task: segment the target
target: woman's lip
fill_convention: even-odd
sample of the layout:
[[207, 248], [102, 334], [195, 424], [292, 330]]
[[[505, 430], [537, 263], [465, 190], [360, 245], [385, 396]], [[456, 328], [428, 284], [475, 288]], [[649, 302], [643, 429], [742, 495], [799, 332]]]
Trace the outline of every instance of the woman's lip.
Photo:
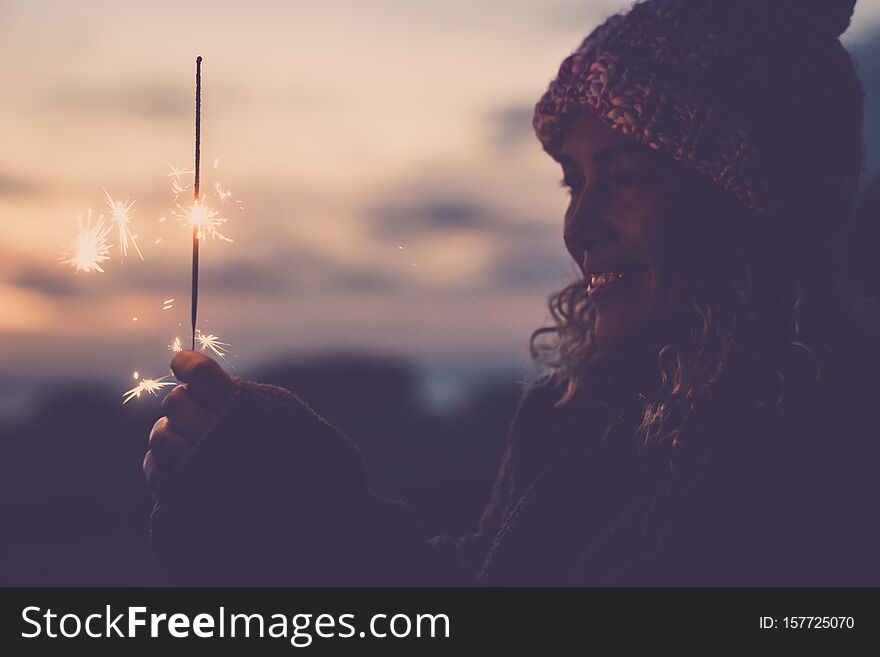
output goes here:
[[587, 292], [591, 300], [601, 299], [623, 286], [642, 270], [610, 270], [606, 272], [598, 272], [589, 276]]

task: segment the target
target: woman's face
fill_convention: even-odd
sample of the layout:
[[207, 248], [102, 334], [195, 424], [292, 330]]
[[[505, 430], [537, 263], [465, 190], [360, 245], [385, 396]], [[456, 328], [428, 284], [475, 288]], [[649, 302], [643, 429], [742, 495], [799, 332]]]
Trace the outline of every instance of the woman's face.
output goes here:
[[564, 133], [561, 159], [565, 186], [569, 188], [571, 199], [565, 215], [564, 238], [567, 249], [578, 264], [588, 285], [588, 293], [596, 312], [595, 333], [601, 347], [618, 344], [654, 328], [664, 320], [674, 272], [669, 214], [674, 186], [672, 167], [658, 154], [622, 136], [588, 113], [579, 112]]

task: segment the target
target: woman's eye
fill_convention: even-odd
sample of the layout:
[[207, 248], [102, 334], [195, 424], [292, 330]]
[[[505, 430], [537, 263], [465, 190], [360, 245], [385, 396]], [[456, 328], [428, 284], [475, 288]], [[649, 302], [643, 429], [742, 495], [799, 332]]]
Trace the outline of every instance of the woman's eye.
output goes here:
[[618, 170], [612, 174], [611, 179], [615, 189], [625, 189], [634, 186], [644, 184], [647, 180], [645, 176], [636, 170]]

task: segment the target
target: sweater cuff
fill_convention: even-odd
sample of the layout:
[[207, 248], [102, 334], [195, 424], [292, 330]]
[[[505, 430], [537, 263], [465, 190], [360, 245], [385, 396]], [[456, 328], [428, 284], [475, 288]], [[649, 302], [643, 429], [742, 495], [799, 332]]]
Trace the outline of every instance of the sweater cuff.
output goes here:
[[356, 447], [294, 394], [283, 388], [237, 379], [235, 395], [194, 450], [157, 488], [157, 500], [164, 504], [190, 503], [204, 509], [251, 496], [255, 493], [278, 494], [317, 485], [324, 489], [340, 489], [365, 488], [362, 459]]

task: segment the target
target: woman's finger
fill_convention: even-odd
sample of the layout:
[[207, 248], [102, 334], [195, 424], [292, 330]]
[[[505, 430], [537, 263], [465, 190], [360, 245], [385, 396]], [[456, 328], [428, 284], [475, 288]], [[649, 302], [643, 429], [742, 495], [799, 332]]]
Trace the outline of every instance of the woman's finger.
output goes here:
[[194, 351], [185, 350], [176, 354], [171, 363], [171, 368], [178, 379], [182, 382], [189, 384], [189, 388], [197, 400], [211, 410], [219, 409], [226, 404], [235, 392], [235, 382], [222, 368], [217, 362], [205, 355]]
[[156, 461], [155, 456], [152, 451], [147, 451], [144, 458], [143, 465], [143, 470], [146, 481], [152, 486], [156, 486], [160, 478], [160, 473]]
[[181, 435], [194, 443], [198, 441], [209, 428], [215, 416], [210, 410], [194, 398], [189, 389], [189, 384], [183, 384], [177, 386], [165, 396], [162, 406], [174, 430]]
[[154, 424], [149, 437], [149, 453], [152, 453], [152, 466], [162, 475], [167, 475], [189, 455], [193, 448], [191, 443], [176, 432], [170, 424], [167, 417], [162, 417]]

